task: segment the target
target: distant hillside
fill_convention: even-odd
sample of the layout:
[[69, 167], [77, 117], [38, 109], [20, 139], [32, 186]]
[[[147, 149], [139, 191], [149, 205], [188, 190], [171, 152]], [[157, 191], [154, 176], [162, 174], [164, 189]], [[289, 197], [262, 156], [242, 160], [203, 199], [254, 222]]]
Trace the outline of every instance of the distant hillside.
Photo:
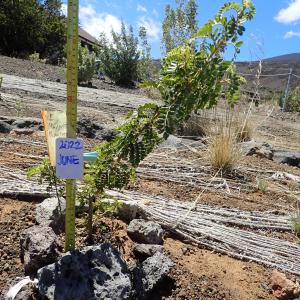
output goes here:
[[[274, 57], [262, 60], [262, 67], [260, 80], [260, 84], [263, 89], [270, 92], [279, 92], [284, 91], [287, 83], [288, 75], [287, 75], [292, 68], [294, 74], [300, 77], [300, 53], [291, 53], [293, 54], [288, 54]], [[237, 62], [237, 69], [239, 73], [246, 74], [257, 74], [259, 63], [258, 61], [254, 61], [250, 62]], [[244, 77], [248, 80], [247, 89], [252, 89], [254, 84], [253, 85], [254, 76], [245, 75]], [[300, 85], [300, 81], [297, 77], [292, 77], [292, 87], [298, 86]], [[273, 75], [271, 76], [264, 76], [266, 75]]]
[[283, 62], [300, 62], [300, 53], [292, 53], [290, 54], [289, 54], [277, 56], [270, 58], [264, 60], [264, 61]]

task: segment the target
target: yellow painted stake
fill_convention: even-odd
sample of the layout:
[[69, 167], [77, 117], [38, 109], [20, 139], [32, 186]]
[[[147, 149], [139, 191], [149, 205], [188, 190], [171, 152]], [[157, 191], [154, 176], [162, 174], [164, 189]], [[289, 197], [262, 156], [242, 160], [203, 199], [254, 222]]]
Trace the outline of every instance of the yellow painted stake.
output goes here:
[[[66, 109], [67, 117], [67, 138], [76, 138], [77, 134], [77, 94], [78, 72], [78, 0], [68, 0], [68, 10], [67, 33], [67, 111]], [[66, 179], [66, 209], [65, 232], [65, 251], [75, 250], [75, 193], [76, 187], [75, 180], [71, 179]]]

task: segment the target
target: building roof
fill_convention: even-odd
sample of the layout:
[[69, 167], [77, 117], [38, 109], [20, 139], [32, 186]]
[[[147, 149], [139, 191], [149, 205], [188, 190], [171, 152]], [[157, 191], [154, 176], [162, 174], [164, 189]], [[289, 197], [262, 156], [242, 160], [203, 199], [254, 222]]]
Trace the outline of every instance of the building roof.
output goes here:
[[95, 45], [98, 45], [98, 42], [96, 38], [91, 35], [86, 31], [80, 27], [79, 26], [78, 31], [79, 39], [83, 41], [88, 44], [93, 45], [91, 46]]

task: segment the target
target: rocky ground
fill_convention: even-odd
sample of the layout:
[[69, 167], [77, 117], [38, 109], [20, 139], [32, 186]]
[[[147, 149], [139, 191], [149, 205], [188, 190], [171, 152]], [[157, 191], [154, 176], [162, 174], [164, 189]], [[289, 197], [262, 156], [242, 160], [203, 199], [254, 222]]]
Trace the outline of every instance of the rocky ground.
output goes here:
[[[236, 208], [246, 211], [272, 211], [279, 214], [293, 214], [298, 206], [300, 188], [298, 182], [282, 176], [277, 180], [271, 177], [275, 174], [289, 174], [300, 176], [300, 167], [279, 163], [275, 158], [275, 149], [285, 149], [295, 153], [300, 151], [300, 116], [296, 114], [283, 114], [276, 108], [265, 106], [255, 109], [252, 119], [256, 125], [255, 140], [272, 144], [271, 158], [260, 143], [251, 155], [243, 157], [236, 172], [226, 177], [218, 176], [218, 180], [226, 181], [229, 191], [221, 187], [219, 182], [211, 184], [210, 189], [206, 188], [215, 174], [208, 162], [205, 144], [195, 147], [182, 145], [182, 140], [173, 140], [155, 152], [141, 165], [137, 182], [131, 186], [132, 190], [189, 203], [201, 194], [199, 203], [225, 208]], [[17, 180], [19, 171], [25, 171], [31, 166], [37, 165], [47, 154], [40, 114], [41, 109], [58, 110], [64, 109], [65, 87], [59, 68], [0, 56], [0, 76], [4, 77], [0, 103], [0, 155], [1, 179], [10, 171]], [[150, 294], [149, 299], [217, 299], [236, 300], [277, 299], [275, 291], [281, 287], [270, 283], [273, 268], [252, 261], [238, 260], [202, 246], [169, 231], [165, 231], [163, 246], [165, 253], [174, 263], [167, 280], [157, 286], [154, 293]], [[99, 85], [97, 90], [84, 87], [79, 87], [79, 134], [84, 138], [86, 150], [91, 150], [96, 143], [112, 138], [113, 134], [111, 129], [121, 122], [128, 111], [149, 100], [137, 90], [135, 95], [126, 89], [116, 88], [112, 89]], [[22, 232], [36, 223], [35, 209], [43, 199], [10, 194], [0, 197], [0, 298], [4, 295], [10, 284], [16, 277], [24, 275], [24, 267], [20, 260], [20, 237]], [[113, 219], [96, 216], [94, 234], [96, 243], [111, 242], [119, 252], [128, 266], [139, 258], [133, 250], [137, 242], [127, 231], [128, 223], [118, 218]], [[252, 228], [251, 232], [292, 242], [299, 245], [299, 240], [292, 231], [256, 230]], [[87, 245], [85, 239], [84, 218], [77, 218], [77, 246], [81, 248]], [[194, 168], [198, 175], [193, 178], [184, 168]], [[295, 282], [300, 278], [286, 272], [289, 279]], [[266, 189], [258, 188], [258, 181], [266, 182]], [[58, 235], [58, 244], [63, 246], [63, 235]], [[296, 299], [296, 295], [278, 299]], [[286, 281], [281, 277], [281, 284], [287, 286]]]

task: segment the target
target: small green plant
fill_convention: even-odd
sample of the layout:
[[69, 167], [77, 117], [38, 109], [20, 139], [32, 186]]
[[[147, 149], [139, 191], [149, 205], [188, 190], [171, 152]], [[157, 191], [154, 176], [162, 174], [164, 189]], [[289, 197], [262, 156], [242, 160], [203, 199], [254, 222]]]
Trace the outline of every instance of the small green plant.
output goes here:
[[94, 209], [96, 213], [96, 216], [103, 217], [101, 216], [111, 217], [115, 216], [119, 211], [122, 207], [123, 203], [124, 202], [114, 197], [113, 198], [107, 199], [97, 199], [94, 204]]
[[30, 55], [29, 56], [29, 60], [35, 62], [43, 63], [44, 64], [46, 63], [46, 59], [42, 59], [40, 58], [40, 54], [36, 52], [35, 52]]
[[20, 117], [24, 111], [26, 107], [23, 101], [24, 100], [19, 99], [17, 101], [16, 99], [15, 107], [16, 113], [17, 111], [17, 116]]
[[64, 181], [60, 179], [56, 176], [55, 168], [51, 165], [50, 160], [46, 159], [44, 160], [43, 160], [42, 164], [37, 166], [31, 167], [27, 172], [27, 177], [30, 179], [35, 176], [37, 176], [37, 177], [39, 184], [47, 183], [47, 191], [49, 194], [54, 190], [55, 190], [57, 198], [59, 199], [64, 196], [64, 187], [63, 185]]
[[266, 180], [262, 179], [257, 179], [257, 190], [263, 193], [266, 193], [268, 190], [268, 182]]
[[300, 234], [300, 211], [298, 207], [295, 212], [293, 214], [291, 218], [292, 225], [292, 229], [297, 235]]

